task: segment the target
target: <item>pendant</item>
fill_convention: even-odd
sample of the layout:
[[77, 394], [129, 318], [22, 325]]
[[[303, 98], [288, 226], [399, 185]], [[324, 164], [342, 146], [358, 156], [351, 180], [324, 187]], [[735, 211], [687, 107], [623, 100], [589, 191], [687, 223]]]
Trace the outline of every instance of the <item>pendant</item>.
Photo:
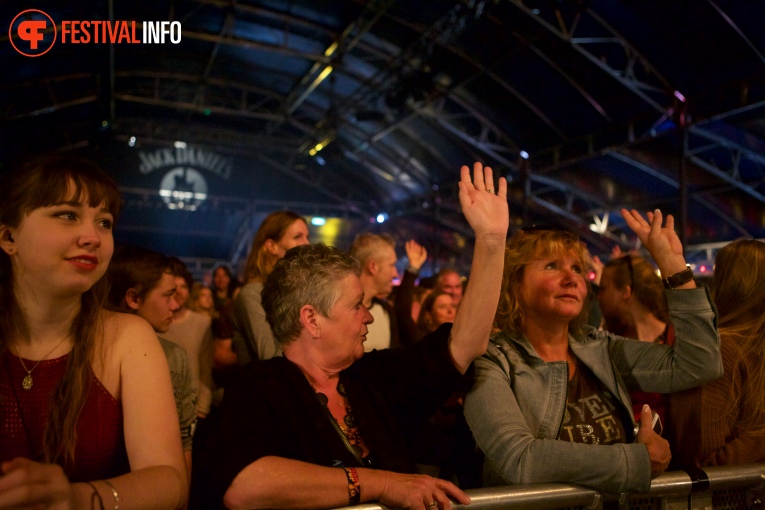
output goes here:
[[23, 389], [27, 390], [31, 389], [33, 384], [33, 380], [31, 374], [28, 373], [24, 378], [22, 384]]

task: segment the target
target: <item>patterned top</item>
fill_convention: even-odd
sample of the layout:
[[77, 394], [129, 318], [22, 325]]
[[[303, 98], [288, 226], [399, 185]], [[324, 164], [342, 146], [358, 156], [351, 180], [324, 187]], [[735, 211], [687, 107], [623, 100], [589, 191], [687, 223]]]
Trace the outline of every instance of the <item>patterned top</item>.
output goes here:
[[[50, 400], [57, 384], [63, 377], [67, 366], [68, 354], [55, 359], [41, 361], [32, 372], [33, 384], [29, 390], [22, 388], [22, 382], [27, 374], [18, 357], [6, 350], [0, 357], [0, 461], [7, 461], [20, 456], [43, 462], [42, 445], [45, 428], [49, 420]], [[91, 372], [92, 378], [87, 398], [78, 420], [74, 467], [65, 471], [71, 482], [108, 478], [130, 472], [124, 440], [121, 403], [115, 399]], [[23, 359], [24, 364], [29, 368], [36, 365], [38, 361]]]
[[625, 430], [616, 408], [617, 400], [613, 395], [594, 375], [587, 366], [580, 362], [573, 377], [569, 380], [567, 394], [567, 403], [558, 439], [573, 442], [606, 445], [625, 442], [626, 436]]

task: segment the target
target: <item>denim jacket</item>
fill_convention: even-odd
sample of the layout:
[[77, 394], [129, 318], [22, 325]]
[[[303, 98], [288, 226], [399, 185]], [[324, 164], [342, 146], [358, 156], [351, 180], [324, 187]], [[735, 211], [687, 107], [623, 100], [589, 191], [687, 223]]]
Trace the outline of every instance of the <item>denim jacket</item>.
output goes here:
[[[526, 337], [514, 338], [503, 332], [492, 337], [487, 353], [476, 361], [476, 381], [465, 402], [465, 415], [478, 445], [485, 454], [484, 485], [554, 482], [583, 484], [608, 493], [648, 492], [652, 472], [646, 445], [631, 442], [612, 445], [601, 445], [574, 443], [557, 439], [565, 411], [568, 380], [568, 362], [543, 362]], [[670, 313], [676, 333], [676, 342], [673, 347], [624, 338], [589, 327], [579, 336], [568, 335], [571, 351], [605, 386], [618, 400], [622, 408], [618, 409], [630, 442], [634, 423], [629, 393], [632, 389], [668, 393], [701, 385], [722, 376], [719, 339], [716, 328], [716, 312], [706, 289], [666, 291]]]

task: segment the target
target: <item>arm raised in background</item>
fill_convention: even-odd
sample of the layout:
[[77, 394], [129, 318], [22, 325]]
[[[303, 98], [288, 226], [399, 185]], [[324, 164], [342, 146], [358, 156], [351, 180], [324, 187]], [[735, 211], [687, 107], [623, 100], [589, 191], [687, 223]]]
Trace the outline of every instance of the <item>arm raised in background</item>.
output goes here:
[[412, 239], [405, 243], [405, 248], [408, 260], [408, 266], [405, 270], [396, 296], [394, 305], [399, 331], [399, 338], [402, 345], [408, 345], [414, 343], [417, 338], [417, 326], [412, 316], [413, 294], [415, 286], [415, 281], [423, 264], [427, 258], [427, 250], [422, 246]]
[[473, 166], [473, 179], [471, 183], [469, 167], [465, 166], [461, 167], [461, 180], [459, 184], [459, 197], [463, 212], [468, 222], [475, 233], [475, 245], [470, 275], [470, 283], [459, 307], [451, 334], [450, 349], [456, 367], [464, 373], [472, 361], [486, 351], [499, 298], [502, 278], [505, 245], [509, 223], [509, 210], [507, 202], [507, 181], [501, 177], [495, 194], [492, 169], [477, 162]]

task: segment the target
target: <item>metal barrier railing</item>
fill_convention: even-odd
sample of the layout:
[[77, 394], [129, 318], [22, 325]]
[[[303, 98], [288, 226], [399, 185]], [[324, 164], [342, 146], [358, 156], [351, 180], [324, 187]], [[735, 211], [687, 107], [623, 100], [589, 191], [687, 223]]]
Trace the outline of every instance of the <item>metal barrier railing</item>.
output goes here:
[[[494, 510], [512, 508], [527, 510], [570, 509], [600, 510], [604, 507], [627, 510], [765, 510], [765, 463], [739, 466], [711, 467], [690, 474], [684, 471], [667, 472], [653, 480], [649, 492], [642, 494], [624, 494], [620, 495], [602, 494], [594, 490], [574, 485], [554, 483], [518, 485], [469, 490], [465, 492], [472, 498], [470, 505], [453, 505], [454, 510]], [[344, 508], [346, 510], [388, 510], [385, 506], [369, 503]]]

